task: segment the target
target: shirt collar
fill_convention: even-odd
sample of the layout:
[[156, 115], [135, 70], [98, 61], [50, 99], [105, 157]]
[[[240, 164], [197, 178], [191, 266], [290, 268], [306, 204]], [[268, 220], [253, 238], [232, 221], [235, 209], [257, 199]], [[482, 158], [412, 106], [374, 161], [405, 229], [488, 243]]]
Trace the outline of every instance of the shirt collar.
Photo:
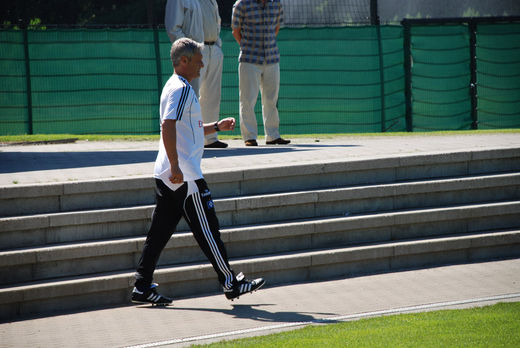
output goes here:
[[174, 76], [175, 74], [179, 79], [185, 83], [189, 84], [189, 83], [186, 78], [185, 78], [182, 76], [174, 72]]

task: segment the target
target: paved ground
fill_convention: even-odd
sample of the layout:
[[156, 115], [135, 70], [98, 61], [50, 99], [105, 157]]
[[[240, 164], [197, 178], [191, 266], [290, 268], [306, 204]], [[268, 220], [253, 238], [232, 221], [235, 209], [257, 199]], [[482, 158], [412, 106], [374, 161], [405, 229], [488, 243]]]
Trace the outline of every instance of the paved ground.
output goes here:
[[[261, 335], [281, 330], [292, 329], [314, 323], [350, 320], [382, 314], [484, 305], [502, 301], [520, 301], [520, 259], [443, 267], [320, 282], [269, 287], [233, 302], [228, 302], [222, 294], [192, 298], [176, 299], [173, 306], [163, 309], [146, 306], [132, 306], [39, 318], [33, 318], [0, 324], [0, 347], [65, 347], [180, 346], [251, 335]], [[520, 148], [520, 134], [483, 134], [472, 135], [385, 137], [351, 137], [320, 139], [297, 139], [292, 146], [245, 148], [239, 140], [230, 141], [231, 149], [206, 151], [203, 163], [205, 172], [243, 167], [275, 166], [326, 160], [331, 161], [396, 156], [424, 153], [444, 153], [473, 149]], [[152, 172], [157, 146], [156, 142], [78, 142], [73, 144], [0, 146], [0, 186], [148, 175]]]
[[172, 307], [162, 308], [146, 306], [122, 307], [0, 324], [0, 347], [106, 347], [139, 346], [143, 347], [162, 346], [176, 347], [253, 335], [263, 335], [282, 330], [293, 329], [319, 322], [333, 322], [349, 320], [384, 314], [486, 305], [506, 301], [520, 301], [520, 259], [512, 260], [442, 267], [321, 282], [269, 287], [231, 302], [225, 299], [223, 294], [176, 300]]

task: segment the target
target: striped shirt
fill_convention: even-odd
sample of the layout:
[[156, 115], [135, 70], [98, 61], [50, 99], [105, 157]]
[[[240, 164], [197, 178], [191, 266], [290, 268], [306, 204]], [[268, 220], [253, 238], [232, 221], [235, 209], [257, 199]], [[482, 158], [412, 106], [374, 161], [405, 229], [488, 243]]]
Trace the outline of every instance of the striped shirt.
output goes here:
[[248, 63], [259, 64], [272, 64], [280, 62], [280, 57], [276, 39], [276, 27], [282, 24], [283, 10], [280, 0], [267, 0], [265, 7], [260, 0], [237, 0], [233, 7], [232, 18], [232, 29], [239, 28], [242, 36], [240, 44], [241, 52], [240, 50], [239, 61]]
[[[184, 181], [195, 180], [203, 178], [201, 167], [201, 161], [203, 152], [204, 134], [200, 105], [193, 89], [186, 79], [178, 75], [173, 74], [164, 86], [161, 96], [160, 109], [160, 123], [167, 119], [176, 120], [176, 136], [177, 152], [179, 165], [184, 177]], [[154, 174], [155, 178], [162, 179], [165, 184], [171, 188], [171, 184], [167, 179], [171, 173], [170, 169], [170, 165], [163, 142], [161, 137], [158, 155], [155, 163]]]

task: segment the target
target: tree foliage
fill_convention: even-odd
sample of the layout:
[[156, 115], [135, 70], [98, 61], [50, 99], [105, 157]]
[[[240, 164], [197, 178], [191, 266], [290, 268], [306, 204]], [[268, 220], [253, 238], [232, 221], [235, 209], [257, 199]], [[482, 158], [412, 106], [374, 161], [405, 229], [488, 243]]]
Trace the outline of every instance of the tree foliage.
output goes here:
[[[103, 25], [114, 26], [155, 25], [164, 24], [164, 10], [167, 0], [80, 0], [76, 1], [64, 0], [18, 0], [14, 1], [0, 1], [0, 23], [5, 28], [23, 28], [28, 27], [35, 28], [42, 28], [48, 26], [99, 26]], [[217, 0], [223, 24], [230, 24], [232, 6], [236, 0]]]

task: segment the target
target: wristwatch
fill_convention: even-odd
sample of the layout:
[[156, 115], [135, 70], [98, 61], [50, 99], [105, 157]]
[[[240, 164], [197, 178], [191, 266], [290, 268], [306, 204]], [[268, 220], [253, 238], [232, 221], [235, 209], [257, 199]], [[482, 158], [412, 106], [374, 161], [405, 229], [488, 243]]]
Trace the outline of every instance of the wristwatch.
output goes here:
[[218, 121], [214, 123], [214, 128], [216, 132], [219, 132], [220, 130], [218, 126]]

